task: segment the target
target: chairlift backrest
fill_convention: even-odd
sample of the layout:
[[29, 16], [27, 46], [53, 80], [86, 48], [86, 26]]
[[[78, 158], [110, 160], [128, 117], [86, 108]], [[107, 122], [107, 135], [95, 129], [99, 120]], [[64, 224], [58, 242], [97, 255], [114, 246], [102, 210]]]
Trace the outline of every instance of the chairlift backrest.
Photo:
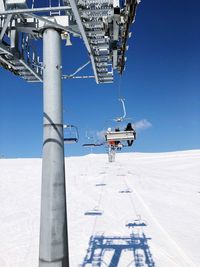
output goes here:
[[128, 141], [135, 140], [135, 132], [134, 130], [132, 131], [114, 131], [106, 132], [105, 137], [106, 141]]

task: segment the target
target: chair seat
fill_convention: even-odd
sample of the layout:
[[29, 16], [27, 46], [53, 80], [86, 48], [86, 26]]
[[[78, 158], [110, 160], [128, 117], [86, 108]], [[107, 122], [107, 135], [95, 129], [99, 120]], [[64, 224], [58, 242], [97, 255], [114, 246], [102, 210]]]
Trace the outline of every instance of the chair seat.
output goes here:
[[77, 143], [78, 141], [78, 139], [76, 138], [64, 138], [64, 143]]
[[84, 147], [95, 147], [103, 145], [102, 144], [88, 143], [81, 145]]
[[112, 131], [110, 132], [106, 132], [105, 137], [106, 141], [128, 141], [135, 140], [135, 131], [120, 131], [114, 132], [116, 131]]

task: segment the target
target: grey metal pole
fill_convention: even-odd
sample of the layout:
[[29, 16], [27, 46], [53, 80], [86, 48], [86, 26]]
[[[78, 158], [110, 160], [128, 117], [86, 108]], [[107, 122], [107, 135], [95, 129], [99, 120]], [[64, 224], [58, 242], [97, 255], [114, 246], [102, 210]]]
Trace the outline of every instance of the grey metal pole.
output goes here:
[[61, 78], [61, 59], [60, 36], [59, 32], [52, 28], [47, 28], [43, 34], [43, 56], [44, 68], [43, 77], [44, 81], [43, 90], [44, 120], [43, 119], [44, 127], [43, 160], [42, 163], [42, 185], [41, 208], [40, 231], [39, 267], [69, 267], [68, 250], [66, 201], [65, 178], [64, 152], [63, 131], [62, 99]]

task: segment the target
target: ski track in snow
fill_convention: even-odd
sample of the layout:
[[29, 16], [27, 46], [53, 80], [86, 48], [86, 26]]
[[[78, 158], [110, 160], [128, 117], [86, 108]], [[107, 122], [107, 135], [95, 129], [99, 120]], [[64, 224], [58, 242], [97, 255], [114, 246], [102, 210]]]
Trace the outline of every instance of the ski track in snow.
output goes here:
[[[140, 211], [140, 210], [144, 210], [142, 214], [145, 215], [146, 220], [148, 217], [148, 225], [151, 224], [155, 228], [158, 233], [159, 231], [163, 239], [165, 239], [169, 244], [170, 242], [171, 249], [175, 252], [179, 259], [178, 262], [168, 253], [167, 253], [162, 249], [158, 247], [155, 248], [156, 250], [161, 252], [164, 256], [168, 257], [173, 265], [174, 266], [180, 266], [180, 265], [179, 261], [181, 260], [181, 267], [195, 267], [195, 265], [190, 258], [186, 255], [169, 234], [161, 225], [156, 219], [153, 215], [147, 204], [146, 204], [144, 200], [137, 191], [133, 189], [133, 197], [132, 194], [128, 194], [128, 198], [129, 197], [133, 207], [133, 209], [135, 213], [135, 217], [139, 216], [143, 217], [145, 216], [141, 216]], [[124, 182], [126, 188], [130, 188], [130, 187], [127, 182], [124, 174], [122, 174], [117, 176], [121, 176]], [[124, 172], [126, 170], [122, 171], [122, 165], [118, 172]], [[136, 198], [138, 202], [139, 200], [139, 204], [137, 204], [138, 207], [136, 208]], [[144, 212], [145, 209], [146, 212]]]
[[[156, 267], [200, 267], [200, 258], [197, 254], [199, 249], [192, 244], [199, 244], [200, 238], [198, 230], [200, 223], [200, 216], [197, 211], [200, 203], [199, 199], [200, 183], [199, 179], [200, 173], [199, 166], [200, 150], [152, 154], [146, 153], [116, 154], [116, 163], [107, 163], [107, 155], [89, 155], [81, 157], [66, 158], [67, 197], [70, 257], [70, 267], [95, 267], [95, 256], [92, 263], [83, 262], [87, 259], [90, 237], [103, 237], [105, 242], [106, 238], [113, 237], [117, 239], [119, 249], [120, 243], [134, 233], [141, 235], [146, 234], [148, 247]], [[38, 263], [40, 189], [41, 179], [41, 159], [21, 159], [11, 160], [1, 159], [0, 164], [0, 243], [0, 267], [37, 267]], [[140, 266], [133, 263], [136, 261], [131, 250], [122, 250], [117, 254], [114, 249], [103, 251], [100, 267], [121, 267]], [[145, 222], [146, 227], [128, 228], [124, 225], [138, 219]], [[177, 211], [182, 218], [186, 217], [191, 224], [186, 230], [186, 224], [181, 223], [175, 215]], [[102, 211], [102, 215], [90, 216], [84, 213], [95, 208]], [[145, 261], [144, 252], [140, 248], [139, 253], [144, 267], [154, 266]], [[190, 199], [187, 210], [184, 205], [187, 198]], [[174, 224], [180, 233], [172, 229]], [[118, 261], [114, 261], [115, 257], [119, 257]], [[195, 216], [192, 221], [191, 216]], [[180, 214], [181, 210], [184, 214]]]
[[[151, 212], [151, 211], [148, 206], [136, 190], [134, 190], [134, 194], [137, 198], [143, 207], [144, 207], [148, 214], [149, 220], [148, 224], [154, 224], [156, 228], [156, 230], [161, 232], [162, 235], [165, 240], [168, 239], [171, 244], [172, 249], [176, 250], [176, 252], [179, 256], [178, 255], [180, 261], [181, 257], [183, 259], [181, 264], [182, 267], [185, 266], [195, 267], [195, 265], [189, 257], [187, 257], [187, 256], [177, 244], [174, 240], [169, 234], [161, 225], [153, 215]], [[162, 251], [162, 253], [163, 253], [169, 257], [171, 260], [171, 256], [169, 254]], [[174, 260], [172, 261], [178, 266], [180, 265]], [[160, 250], [158, 247], [155, 249]]]

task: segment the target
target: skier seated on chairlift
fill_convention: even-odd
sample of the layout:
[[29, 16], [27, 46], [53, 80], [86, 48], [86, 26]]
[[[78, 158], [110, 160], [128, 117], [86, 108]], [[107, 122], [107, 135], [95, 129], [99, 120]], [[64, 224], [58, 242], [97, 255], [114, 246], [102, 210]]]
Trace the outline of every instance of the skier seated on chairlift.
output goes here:
[[[135, 139], [135, 134], [136, 134], [134, 129], [133, 128], [131, 123], [128, 123], [125, 129], [123, 130], [128, 131], [133, 131], [134, 133], [134, 137]], [[133, 140], [127, 140], [127, 142], [128, 146], [132, 146], [133, 142]]]
[[[115, 148], [116, 146], [117, 150], [121, 150], [122, 146], [121, 142], [119, 141], [115, 141]], [[115, 132], [119, 132], [120, 131], [119, 127], [116, 127], [115, 130]]]
[[107, 143], [113, 148], [115, 147], [115, 141], [111, 140]]
[[[111, 140], [109, 142], [108, 140], [109, 147], [110, 145], [112, 149], [113, 148], [115, 147], [115, 141]], [[108, 129], [107, 129], [108, 134], [109, 133], [113, 130], [109, 127]]]
[[[114, 149], [117, 148], [117, 150], [121, 150], [122, 146], [121, 142], [119, 141], [110, 140], [108, 143], [111, 147], [112, 148]], [[108, 127], [107, 132], [111, 132], [112, 131], [110, 127], [109, 129]], [[115, 130], [116, 132], [120, 131], [119, 128], [116, 128]]]

